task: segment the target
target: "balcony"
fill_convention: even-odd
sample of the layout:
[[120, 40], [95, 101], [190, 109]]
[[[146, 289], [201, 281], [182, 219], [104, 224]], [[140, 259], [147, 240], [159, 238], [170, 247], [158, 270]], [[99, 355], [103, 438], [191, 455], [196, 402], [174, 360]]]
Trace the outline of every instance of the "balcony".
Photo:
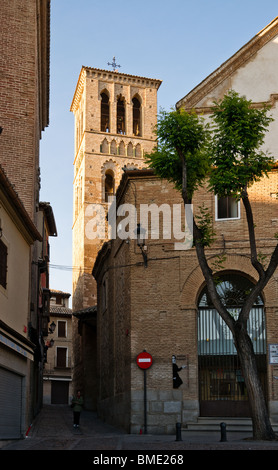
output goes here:
[[65, 371], [69, 372], [70, 369], [71, 371], [72, 365], [71, 357], [67, 357], [66, 360], [62, 360], [58, 357], [56, 356], [53, 358], [48, 358], [44, 365], [44, 373], [46, 374], [50, 374]]

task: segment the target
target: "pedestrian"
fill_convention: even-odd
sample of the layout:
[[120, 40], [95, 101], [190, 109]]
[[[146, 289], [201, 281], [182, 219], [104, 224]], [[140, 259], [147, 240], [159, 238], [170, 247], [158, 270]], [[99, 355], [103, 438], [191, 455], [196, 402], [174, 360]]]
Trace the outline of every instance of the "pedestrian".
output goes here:
[[179, 386], [183, 384], [183, 382], [178, 373], [178, 372], [186, 367], [185, 365], [178, 367], [176, 363], [176, 357], [174, 354], [172, 357], [173, 375], [173, 388], [179, 388]]
[[83, 398], [81, 395], [80, 389], [79, 391], [78, 389], [76, 396], [73, 396], [71, 405], [73, 409], [74, 427], [79, 427], [80, 417], [81, 412], [83, 407]]

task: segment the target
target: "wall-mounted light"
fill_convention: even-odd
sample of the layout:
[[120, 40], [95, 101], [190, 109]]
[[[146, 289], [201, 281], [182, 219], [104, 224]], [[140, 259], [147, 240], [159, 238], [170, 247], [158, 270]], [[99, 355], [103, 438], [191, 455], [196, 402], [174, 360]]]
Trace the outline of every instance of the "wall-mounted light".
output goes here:
[[143, 227], [142, 228], [140, 223], [138, 223], [137, 226], [137, 245], [140, 249], [143, 257], [144, 262], [144, 266], [147, 267], [147, 262], [148, 262], [145, 243], [145, 237], [146, 231]]
[[56, 326], [56, 325], [53, 320], [49, 327], [49, 333], [52, 334], [54, 333]]

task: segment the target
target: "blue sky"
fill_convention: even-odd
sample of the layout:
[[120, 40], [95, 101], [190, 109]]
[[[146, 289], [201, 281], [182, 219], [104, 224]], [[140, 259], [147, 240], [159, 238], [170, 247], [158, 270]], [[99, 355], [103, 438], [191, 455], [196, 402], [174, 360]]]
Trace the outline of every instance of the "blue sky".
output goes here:
[[40, 200], [52, 203], [58, 232], [58, 238], [51, 238], [50, 287], [72, 293], [71, 279], [72, 275], [72, 208], [74, 141], [74, 120], [70, 107], [78, 78], [82, 65], [111, 70], [107, 64], [116, 56], [116, 62], [121, 65], [120, 72], [159, 79], [163, 81], [158, 93], [158, 106], [167, 110], [231, 56], [278, 15], [278, 0], [139, 0], [77, 0], [51, 0], [50, 90], [50, 125], [43, 133], [40, 148], [42, 186]]

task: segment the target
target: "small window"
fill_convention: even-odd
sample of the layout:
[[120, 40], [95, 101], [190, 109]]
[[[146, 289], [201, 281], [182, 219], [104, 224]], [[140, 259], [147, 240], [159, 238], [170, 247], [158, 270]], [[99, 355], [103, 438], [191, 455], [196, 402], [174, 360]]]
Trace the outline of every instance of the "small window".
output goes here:
[[216, 196], [216, 220], [233, 219], [239, 219], [240, 217], [240, 208], [239, 201], [237, 201], [234, 197], [230, 196], [224, 197], [220, 197], [220, 198]]
[[104, 132], [110, 132], [110, 125], [109, 106], [109, 98], [105, 92], [101, 93], [101, 131]]
[[62, 337], [65, 338], [66, 336], [66, 322], [64, 321], [58, 321], [58, 337]]
[[114, 194], [115, 183], [114, 182], [114, 175], [112, 171], [107, 171], [105, 175], [105, 202], [108, 202], [109, 198], [109, 196], [113, 196]]
[[7, 287], [7, 254], [8, 256], [7, 246], [2, 242], [4, 241], [0, 240], [0, 284], [5, 290]]

